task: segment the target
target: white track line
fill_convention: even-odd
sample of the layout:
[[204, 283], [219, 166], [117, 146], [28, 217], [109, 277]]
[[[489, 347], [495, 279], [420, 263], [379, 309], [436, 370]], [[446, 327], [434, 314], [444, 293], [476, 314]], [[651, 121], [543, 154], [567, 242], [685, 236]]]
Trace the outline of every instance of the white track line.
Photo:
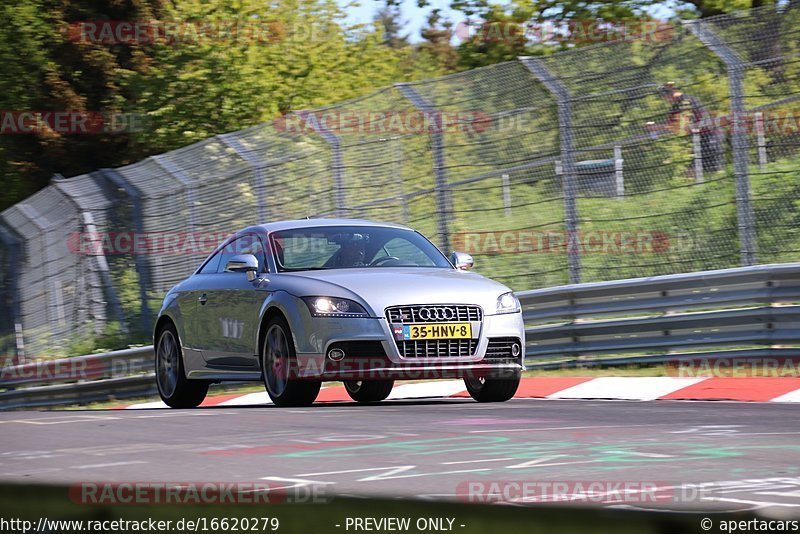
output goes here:
[[142, 464], [149, 463], [145, 461], [122, 461], [124, 462], [119, 462], [100, 464], [94, 464], [74, 466], [70, 467], [72, 469], [96, 469], [103, 468], [124, 466], [125, 465]]
[[262, 391], [243, 395], [217, 404], [217, 406], [233, 406], [256, 405], [272, 404], [272, 402], [267, 395], [266, 391]]
[[448, 397], [466, 390], [463, 380], [450, 380], [446, 381], [423, 382], [396, 386], [387, 399], [409, 399], [439, 397]]
[[169, 407], [160, 400], [158, 401], [137, 404], [126, 407], [125, 409], [150, 409], [167, 408]]
[[659, 377], [599, 377], [558, 392], [548, 396], [548, 398], [559, 399], [612, 399], [635, 400], [654, 400], [673, 392], [703, 381], [707, 378]]
[[800, 389], [798, 389], [787, 393], [773, 399], [769, 402], [800, 402]]

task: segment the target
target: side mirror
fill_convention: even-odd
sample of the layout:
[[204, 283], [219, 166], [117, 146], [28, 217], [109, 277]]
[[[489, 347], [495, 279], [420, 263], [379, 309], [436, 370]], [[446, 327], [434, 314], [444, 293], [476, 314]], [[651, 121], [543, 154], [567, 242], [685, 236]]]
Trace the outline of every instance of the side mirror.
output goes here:
[[258, 270], [258, 260], [253, 254], [241, 254], [231, 257], [227, 262], [225, 270], [227, 272], [242, 272], [246, 273], [247, 279], [249, 281], [253, 281], [256, 277]]
[[450, 260], [456, 269], [463, 270], [468, 270], [472, 268], [474, 264], [473, 257], [469, 254], [464, 252], [460, 252], [454, 251], [450, 256]]

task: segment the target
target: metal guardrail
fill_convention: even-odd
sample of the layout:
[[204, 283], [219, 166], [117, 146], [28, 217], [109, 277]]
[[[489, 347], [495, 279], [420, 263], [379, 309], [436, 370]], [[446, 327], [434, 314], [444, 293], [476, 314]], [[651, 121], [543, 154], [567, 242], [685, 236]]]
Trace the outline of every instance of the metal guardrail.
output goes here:
[[152, 364], [154, 356], [152, 345], [104, 353], [59, 359], [6, 367], [0, 370], [0, 390], [0, 409], [8, 409], [89, 403], [93, 402], [152, 395], [156, 390]]
[[526, 364], [532, 369], [585, 366], [608, 366], [655, 363], [695, 358], [709, 355], [743, 358], [798, 356], [798, 349], [788, 348], [800, 345], [800, 263], [766, 265], [556, 287], [518, 293], [526, 326]]
[[[797, 357], [800, 345], [800, 262], [749, 267], [564, 286], [519, 292], [526, 329], [526, 363], [529, 369], [588, 366], [643, 365], [712, 355], [742, 358]], [[156, 392], [152, 370], [153, 346], [7, 367], [0, 374], [0, 409], [77, 404], [150, 395]]]

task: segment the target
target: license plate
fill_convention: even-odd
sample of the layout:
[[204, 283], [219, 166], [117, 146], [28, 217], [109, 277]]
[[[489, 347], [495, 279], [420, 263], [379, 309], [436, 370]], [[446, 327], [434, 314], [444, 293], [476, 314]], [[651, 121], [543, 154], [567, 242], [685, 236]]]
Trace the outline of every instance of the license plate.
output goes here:
[[402, 325], [402, 340], [408, 340], [448, 339], [467, 339], [472, 338], [472, 334], [471, 323], [431, 323]]

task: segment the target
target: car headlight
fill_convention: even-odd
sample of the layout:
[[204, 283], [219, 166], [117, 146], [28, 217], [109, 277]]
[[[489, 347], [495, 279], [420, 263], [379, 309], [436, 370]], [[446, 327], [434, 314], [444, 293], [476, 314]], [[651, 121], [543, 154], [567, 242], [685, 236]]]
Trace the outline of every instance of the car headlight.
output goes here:
[[303, 297], [304, 302], [307, 304], [312, 315], [316, 317], [367, 317], [368, 315], [365, 309], [359, 304], [353, 300], [331, 297], [316, 296], [312, 297]]
[[498, 297], [496, 307], [496, 313], [500, 314], [509, 313], [515, 313], [521, 310], [520, 304], [513, 292], [509, 292], [503, 294]]

